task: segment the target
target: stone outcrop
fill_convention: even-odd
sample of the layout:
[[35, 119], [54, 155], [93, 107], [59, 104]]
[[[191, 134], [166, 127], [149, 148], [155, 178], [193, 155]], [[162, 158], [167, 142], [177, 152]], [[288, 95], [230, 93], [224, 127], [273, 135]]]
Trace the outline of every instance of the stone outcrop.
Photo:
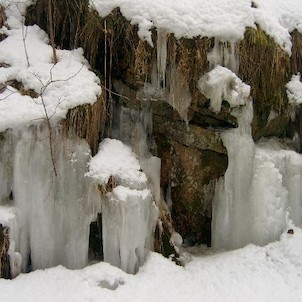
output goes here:
[[10, 258], [8, 254], [9, 246], [9, 241], [8, 228], [0, 224], [0, 278], [4, 278], [8, 279], [11, 278], [10, 262]]
[[[104, 89], [103, 117], [98, 116], [99, 104], [90, 113], [88, 108], [79, 108], [68, 114], [67, 127], [72, 128], [79, 136], [87, 138], [94, 151], [103, 134], [99, 124], [106, 125], [109, 134], [112, 117], [112, 104], [116, 103], [137, 110], [142, 110], [147, 102], [151, 102], [153, 121], [153, 139], [157, 147], [153, 152], [162, 159], [161, 187], [171, 211], [174, 227], [184, 238], [188, 244], [203, 243], [210, 244], [211, 224], [211, 209], [214, 186], [217, 179], [224, 174], [227, 166], [227, 154], [220, 138], [220, 132], [229, 128], [237, 127], [237, 122], [227, 103], [223, 102], [221, 112], [216, 113], [211, 110], [209, 100], [199, 91], [197, 83], [201, 76], [208, 72], [211, 67], [207, 56], [216, 46], [223, 53], [234, 55], [235, 62], [233, 66], [239, 78], [251, 87], [251, 95], [254, 105], [254, 117], [252, 125], [253, 139], [257, 140], [264, 136], [292, 137], [297, 130], [301, 134], [301, 122], [291, 123], [292, 109], [288, 103], [285, 86], [293, 74], [302, 71], [302, 35], [296, 31], [292, 33], [293, 48], [291, 57], [267, 35], [260, 29], [248, 28], [242, 41], [235, 44], [223, 43], [207, 37], [190, 39], [176, 39], [173, 34], [166, 33], [167, 49], [166, 66], [167, 70], [165, 78], [157, 78], [157, 91], [150, 95], [142, 94], [145, 84], [154, 82], [154, 75], [158, 77], [157, 64], [157, 29], [152, 30], [154, 49], [146, 42], [140, 40], [137, 34], [137, 27], [130, 24], [117, 9], [103, 19], [95, 12], [82, 7], [82, 11], [74, 14], [73, 19], [78, 20], [76, 30], [76, 43], [69, 43], [67, 30], [65, 33], [63, 18], [55, 20], [57, 35], [57, 45], [64, 47], [78, 45], [82, 46], [91, 66], [100, 74]], [[178, 113], [171, 101], [168, 90], [173, 86], [181, 94], [190, 95], [190, 103], [187, 110]], [[40, 16], [48, 14], [41, 1], [29, 10], [27, 18], [29, 23], [37, 23], [47, 31], [46, 19]], [[223, 55], [219, 64], [229, 67]], [[99, 123], [96, 128], [92, 123]]]

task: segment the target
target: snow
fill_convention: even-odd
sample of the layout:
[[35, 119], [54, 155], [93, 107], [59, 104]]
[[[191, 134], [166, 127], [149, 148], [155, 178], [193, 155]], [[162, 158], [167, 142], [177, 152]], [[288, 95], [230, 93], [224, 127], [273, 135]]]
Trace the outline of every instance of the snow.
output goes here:
[[[214, 37], [223, 42], [229, 41], [234, 42], [242, 39], [245, 31], [246, 27], [253, 27], [257, 24], [281, 46], [286, 51], [290, 54], [292, 45], [290, 34], [295, 28], [302, 32], [302, 8], [300, 0], [290, 0], [286, 1], [280, 0], [232, 0], [228, 1], [220, 0], [206, 0], [202, 1], [194, 0], [168, 0], [164, 1], [158, 0], [90, 0], [91, 4], [99, 13], [103, 17], [109, 14], [114, 8], [119, 7], [123, 15], [134, 24], [138, 24], [139, 29], [138, 33], [141, 39], [146, 40], [152, 45], [151, 29], [155, 27], [159, 30], [163, 30], [169, 33], [174, 33], [177, 38], [185, 37], [190, 38], [198, 36]], [[253, 2], [256, 7], [251, 7]]]
[[232, 71], [227, 68], [218, 65], [212, 70], [208, 73], [201, 77], [198, 83], [198, 87], [201, 93], [203, 93], [206, 97], [210, 99], [210, 106], [213, 111], [217, 113], [220, 112], [221, 108], [222, 100], [227, 100], [231, 107], [235, 107], [246, 104], [250, 94], [250, 86], [242, 82]]
[[287, 94], [289, 101], [289, 103], [294, 105], [298, 105], [302, 103], [302, 85], [301, 78], [300, 74], [296, 75], [293, 75], [290, 82], [286, 85], [287, 90]]
[[137, 157], [130, 147], [118, 140], [106, 138], [100, 144], [98, 153], [89, 161], [89, 171], [86, 175], [91, 177], [99, 185], [106, 185], [111, 176], [115, 183], [105, 194], [102, 206], [102, 221], [103, 243], [104, 261], [121, 268], [125, 271], [132, 274], [137, 272], [139, 267], [144, 263], [149, 251], [153, 249], [153, 236], [158, 215], [158, 209], [153, 200], [146, 174], [142, 171], [140, 163]]
[[100, 144], [98, 153], [93, 157], [89, 163], [89, 173], [86, 174], [100, 183], [105, 184], [108, 182], [110, 176], [113, 176], [116, 181], [121, 185], [135, 189], [142, 189], [146, 188], [147, 177], [141, 170], [140, 164], [136, 156], [132, 151], [132, 149], [124, 144], [120, 140], [105, 138]]
[[243, 38], [245, 27], [249, 26], [253, 26], [253, 11], [249, 0], [232, 0], [228, 1], [218, 0], [208, 0], [201, 2], [197, 0], [181, 1], [183, 0], [167, 0], [165, 1], [157, 0], [91, 0], [91, 4], [95, 7], [101, 16], [107, 16], [115, 7], [120, 7], [121, 13], [134, 24], [138, 24], [140, 38], [146, 40], [153, 46], [150, 30], [154, 27], [174, 33], [177, 38], [184, 37], [190, 38], [201, 35], [201, 36], [216, 37], [223, 41], [233, 41]]
[[289, 0], [285, 1], [281, 0], [253, 0], [257, 7], [255, 11], [255, 22], [259, 24], [262, 29], [269, 35], [274, 38], [277, 43], [290, 54], [291, 52], [291, 46], [292, 46], [290, 34], [293, 30], [298, 29], [302, 34], [302, 8], [300, 0]]
[[70, 271], [60, 266], [52, 269], [40, 270], [27, 274], [21, 275], [13, 280], [0, 280], [0, 286], [1, 298], [6, 302], [15, 302], [19, 301], [30, 302], [43, 301], [47, 302], [55, 301], [59, 302], [106, 301], [110, 302], [121, 301], [180, 301], [198, 301], [203, 300], [211, 302], [225, 301], [230, 302], [242, 301], [249, 302], [283, 302], [287, 301], [298, 302], [302, 299], [301, 275], [302, 257], [302, 229], [294, 228], [294, 235], [285, 233], [281, 236], [281, 240], [263, 247], [251, 245], [239, 250], [228, 252], [214, 253], [210, 250], [205, 252], [201, 255], [195, 254], [190, 254], [191, 259], [184, 268], [176, 265], [171, 261], [156, 253], [150, 253], [146, 263], [135, 276], [126, 273], [106, 263], [101, 263], [90, 266], [82, 270]]
[[[52, 123], [56, 123], [66, 116], [69, 109], [87, 103], [91, 104], [95, 102], [101, 91], [99, 84], [99, 80], [95, 74], [89, 70], [88, 63], [84, 58], [82, 49], [78, 49], [70, 51], [64, 50], [56, 50], [58, 59], [58, 63], [54, 65], [52, 62], [52, 49], [48, 42], [48, 38], [45, 32], [35, 25], [31, 26], [24, 26], [22, 22], [20, 3], [10, 2], [5, 12], [10, 15], [7, 22], [8, 28], [4, 27], [1, 32], [9, 36], [0, 43], [0, 62], [5, 64], [5, 67], [0, 67], [0, 84], [4, 84], [8, 83], [8, 87], [0, 92], [0, 131], [10, 128], [17, 128], [24, 125], [37, 124], [46, 118], [43, 106], [43, 101], [48, 115]], [[11, 87], [10, 81], [15, 80], [22, 84], [26, 90], [32, 89], [36, 94], [35, 98], [24, 94], [24, 92]]]

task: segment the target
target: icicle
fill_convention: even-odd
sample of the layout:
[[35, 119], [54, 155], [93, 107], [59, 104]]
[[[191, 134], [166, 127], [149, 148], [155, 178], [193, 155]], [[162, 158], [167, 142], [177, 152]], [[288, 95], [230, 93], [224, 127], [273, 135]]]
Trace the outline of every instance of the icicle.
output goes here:
[[152, 239], [155, 227], [155, 223], [158, 215], [157, 209], [153, 202], [153, 197], [148, 189], [140, 190], [133, 190], [125, 187], [119, 186], [110, 193], [104, 203], [103, 208], [103, 231], [104, 253], [104, 260], [116, 266], [121, 268], [125, 271], [132, 274], [137, 272], [139, 267], [144, 263], [147, 256], [152, 247], [153, 239]]
[[252, 113], [252, 104], [250, 101], [246, 108], [243, 109], [239, 123], [239, 128], [223, 134], [222, 138], [228, 152], [228, 167], [223, 181], [219, 181], [215, 193], [213, 207], [212, 230], [212, 246], [215, 248], [237, 248], [249, 243], [249, 221], [250, 216], [247, 195], [252, 177], [253, 169], [254, 143], [250, 134], [250, 125]]
[[14, 152], [14, 137], [11, 132], [6, 132], [8, 133], [0, 134], [0, 143], [1, 141], [0, 148], [0, 205], [9, 203], [13, 197], [12, 195], [13, 187], [13, 164], [12, 160]]
[[45, 268], [61, 264], [71, 268], [81, 268], [87, 264], [88, 258], [89, 226], [97, 214], [96, 208], [100, 209], [100, 205], [91, 203], [101, 202], [89, 196], [89, 179], [84, 177], [90, 155], [90, 151], [86, 142], [79, 140], [63, 139], [59, 132], [54, 132], [54, 143], [56, 147], [55, 162], [57, 173], [57, 177], [53, 174], [53, 170], [50, 152], [47, 129], [43, 127], [33, 129], [24, 130], [16, 147], [14, 163], [14, 190], [15, 204], [19, 214], [17, 218], [21, 231], [18, 247], [23, 259], [23, 271], [27, 271], [29, 255], [31, 259], [32, 269]]
[[212, 244], [214, 248], [222, 248], [231, 249], [238, 248], [250, 243], [263, 245], [279, 239], [281, 234], [288, 226], [288, 209], [290, 218], [297, 225], [302, 224], [302, 191], [301, 187], [302, 177], [302, 155], [287, 149], [278, 142], [274, 140], [259, 143], [255, 145], [251, 137], [252, 103], [248, 102], [244, 109], [237, 110], [238, 128], [229, 130], [222, 135], [223, 142], [227, 149], [229, 162], [225, 177], [220, 179], [216, 187], [213, 206], [212, 233]]
[[174, 65], [169, 68], [169, 83], [167, 100], [170, 105], [177, 111], [182, 119], [187, 123], [188, 123], [187, 112], [188, 114], [188, 109], [191, 103], [192, 97], [189, 88], [188, 83], [183, 80], [179, 74], [178, 75], [177, 69]]
[[165, 83], [166, 74], [167, 56], [167, 34], [166, 32], [162, 30], [158, 30], [157, 33], [157, 61], [158, 81], [158, 87], [166, 89], [165, 88], [166, 84]]
[[[104, 256], [105, 261], [121, 268], [129, 273], [136, 273], [138, 269], [144, 262], [148, 253], [152, 249], [153, 235], [158, 214], [158, 210], [153, 201], [154, 199], [148, 187], [147, 177], [141, 168], [138, 160], [130, 147], [115, 139], [105, 139], [100, 145], [98, 154], [92, 158], [89, 164], [89, 175], [102, 185], [106, 185], [111, 178], [111, 183], [116, 183], [111, 187], [112, 192], [108, 192], [102, 206], [102, 221]], [[153, 165], [152, 156], [148, 164]], [[153, 171], [154, 167], [149, 169]]]
[[215, 39], [214, 46], [212, 50], [208, 53], [207, 58], [209, 62], [210, 67], [210, 71], [218, 65], [220, 65], [228, 68], [234, 72], [234, 73], [238, 73], [239, 67], [239, 59], [236, 50], [236, 46], [235, 42], [222, 42], [217, 39]]

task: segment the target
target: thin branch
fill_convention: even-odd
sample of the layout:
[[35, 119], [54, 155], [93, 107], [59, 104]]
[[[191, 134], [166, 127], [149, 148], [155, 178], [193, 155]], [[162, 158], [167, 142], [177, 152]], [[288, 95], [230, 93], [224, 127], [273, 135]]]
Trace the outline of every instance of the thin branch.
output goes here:
[[109, 92], [114, 95], [125, 99], [130, 100], [127, 96], [122, 95], [111, 90], [102, 84], [100, 84], [101, 87], [108, 92]]
[[44, 100], [43, 95], [40, 95], [44, 112], [46, 117], [46, 121], [49, 132], [49, 141], [50, 149], [51, 159], [54, 171], [55, 176], [57, 177], [57, 172], [55, 164], [54, 152], [53, 147], [53, 143], [52, 130], [49, 117], [48, 114], [45, 104]]
[[27, 49], [26, 41], [27, 35], [27, 26], [24, 31], [24, 19], [22, 18], [21, 26], [22, 30], [22, 40], [25, 54], [27, 63], [27, 67], [30, 67], [29, 57]]

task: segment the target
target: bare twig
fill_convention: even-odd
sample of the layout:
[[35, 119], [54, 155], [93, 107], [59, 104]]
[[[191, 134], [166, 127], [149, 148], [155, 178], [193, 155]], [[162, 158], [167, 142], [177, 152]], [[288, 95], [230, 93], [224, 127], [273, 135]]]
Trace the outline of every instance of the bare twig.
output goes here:
[[57, 177], [57, 172], [55, 162], [53, 146], [53, 141], [52, 130], [49, 117], [48, 114], [45, 104], [44, 100], [43, 95], [40, 95], [44, 112], [45, 113], [46, 121], [49, 132], [49, 141], [50, 149], [51, 159], [54, 171], [55, 176]]
[[27, 67], [29, 67], [30, 66], [29, 57], [27, 49], [26, 41], [27, 35], [27, 27], [24, 28], [24, 18], [22, 18], [21, 26], [22, 30], [22, 40], [25, 54], [27, 63]]
[[114, 95], [125, 99], [130, 100], [127, 96], [123, 95], [122, 95], [111, 90], [104, 85], [102, 84], [100, 84], [101, 87], [108, 92], [109, 92]]

